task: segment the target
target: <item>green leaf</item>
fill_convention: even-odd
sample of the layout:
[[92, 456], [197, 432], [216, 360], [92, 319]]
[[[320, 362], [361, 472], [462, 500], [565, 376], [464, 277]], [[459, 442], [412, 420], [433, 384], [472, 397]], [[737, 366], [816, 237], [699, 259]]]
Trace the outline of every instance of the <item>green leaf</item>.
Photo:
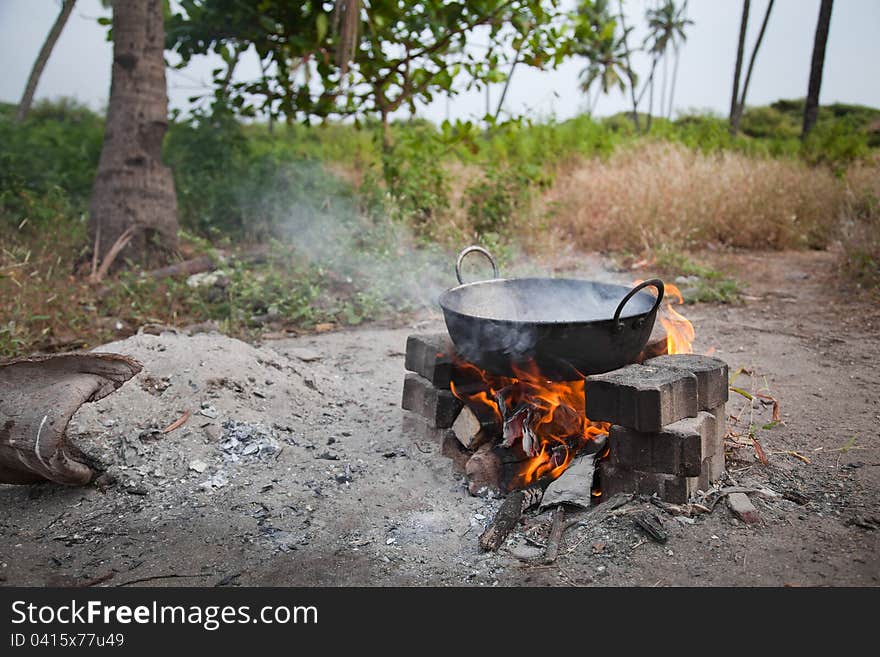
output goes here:
[[739, 394], [749, 400], [753, 400], [755, 398], [751, 394], [740, 388], [732, 386], [730, 386], [730, 390]]
[[316, 19], [317, 40], [319, 43], [323, 41], [327, 33], [328, 29], [328, 21], [326, 13], [319, 13]]

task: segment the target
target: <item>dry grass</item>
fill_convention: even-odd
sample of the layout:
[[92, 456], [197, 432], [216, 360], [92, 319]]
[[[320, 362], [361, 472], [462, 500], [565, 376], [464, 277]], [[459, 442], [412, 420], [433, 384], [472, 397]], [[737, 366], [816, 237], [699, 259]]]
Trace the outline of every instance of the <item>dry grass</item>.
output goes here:
[[619, 151], [606, 160], [592, 159], [567, 163], [558, 173], [556, 183], [543, 198], [541, 211], [549, 217], [549, 226], [562, 240], [587, 250], [650, 251], [661, 245], [681, 247], [716, 244], [740, 247], [780, 249], [825, 246], [831, 237], [846, 194], [844, 185], [825, 169], [809, 167], [797, 161], [756, 159], [734, 153], [702, 154], [677, 145], [656, 143]]
[[840, 216], [840, 238], [844, 255], [842, 266], [845, 274], [859, 285], [869, 288], [880, 288], [880, 161], [876, 160], [872, 163], [855, 165], [848, 170], [845, 177], [846, 189], [845, 201]]

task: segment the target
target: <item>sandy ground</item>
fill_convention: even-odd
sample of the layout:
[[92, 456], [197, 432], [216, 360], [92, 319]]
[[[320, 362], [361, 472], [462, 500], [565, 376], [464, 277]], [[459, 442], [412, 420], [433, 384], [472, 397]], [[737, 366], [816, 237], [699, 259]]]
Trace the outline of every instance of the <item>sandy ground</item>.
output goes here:
[[[634, 503], [596, 525], [569, 529], [555, 565], [532, 562], [548, 529], [550, 514], [531, 514], [498, 553], [480, 553], [476, 539], [501, 502], [468, 496], [463, 480], [434, 447], [402, 434], [400, 402], [405, 338], [409, 333], [442, 328], [438, 317], [398, 329], [376, 327], [266, 342], [259, 349], [218, 336], [137, 336], [108, 347], [142, 358], [146, 370], [116, 393], [79, 411], [70, 433], [110, 468], [99, 484], [85, 488], [0, 486], [0, 584], [13, 585], [493, 585], [877, 585], [880, 581], [880, 377], [877, 366], [880, 343], [880, 311], [868, 301], [848, 298], [832, 283], [833, 253], [720, 255], [715, 260], [747, 285], [747, 301], [739, 306], [697, 305], [687, 308], [697, 330], [696, 352], [712, 349], [734, 369], [745, 366], [780, 401], [783, 425], [757, 432], [771, 465], [759, 464], [751, 447], [730, 448], [727, 467], [737, 484], [764, 484], [799, 500], [752, 498], [763, 517], [759, 525], [744, 525], [722, 503], [710, 514], [682, 520], [661, 512], [670, 539], [663, 545], [648, 541], [634, 526], [630, 512], [648, 504]], [[158, 432], [188, 409], [194, 414], [183, 427], [165, 435]], [[743, 398], [732, 399], [727, 411], [742, 416]], [[766, 422], [769, 408], [758, 408], [755, 422]]]

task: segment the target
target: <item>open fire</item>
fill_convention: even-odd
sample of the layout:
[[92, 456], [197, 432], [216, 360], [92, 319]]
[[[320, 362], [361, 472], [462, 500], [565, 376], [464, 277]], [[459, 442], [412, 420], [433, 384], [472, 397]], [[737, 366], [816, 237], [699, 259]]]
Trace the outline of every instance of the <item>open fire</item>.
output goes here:
[[[507, 485], [510, 490], [524, 488], [542, 480], [556, 479], [564, 472], [578, 452], [590, 446], [596, 451], [601, 450], [611, 423], [591, 421], [585, 414], [584, 380], [557, 382], [545, 378], [534, 363], [521, 367], [512, 367], [516, 377], [494, 375], [467, 362], [456, 361], [454, 380], [450, 384], [451, 392], [472, 411], [481, 424], [493, 427], [501, 447], [521, 456]], [[667, 350], [669, 354], [691, 353], [691, 344], [695, 336], [692, 324], [674, 307], [683, 303], [681, 292], [674, 285], [666, 285], [667, 294], [657, 317], [667, 336]]]

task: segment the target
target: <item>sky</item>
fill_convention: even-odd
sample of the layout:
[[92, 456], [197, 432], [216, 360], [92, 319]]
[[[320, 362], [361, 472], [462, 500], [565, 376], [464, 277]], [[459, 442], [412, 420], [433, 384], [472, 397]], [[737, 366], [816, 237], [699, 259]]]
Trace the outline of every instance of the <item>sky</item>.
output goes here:
[[[695, 23], [688, 28], [686, 44], [682, 47], [674, 103], [675, 113], [706, 110], [724, 116], [729, 110], [733, 74], [742, 4], [739, 0], [689, 0], [688, 17]], [[832, 15], [820, 103], [843, 102], [880, 107], [880, 0], [836, 0]], [[99, 110], [106, 106], [110, 84], [112, 45], [106, 41], [106, 29], [96, 23], [97, 17], [109, 15], [98, 0], [79, 0], [42, 76], [36, 99], [70, 96]], [[780, 98], [805, 97], [819, 0], [776, 0], [749, 89], [748, 104], [762, 105]], [[4, 72], [0, 80], [0, 101], [18, 103], [35, 58], [59, 10], [60, 0], [0, 0], [0, 57]], [[578, 77], [586, 62], [575, 57], [553, 71], [538, 71], [521, 67], [515, 71], [504, 107], [505, 112], [537, 119], [554, 118], [563, 120], [586, 110], [586, 99], [579, 89]], [[212, 69], [219, 60], [203, 57], [183, 71], [168, 70], [169, 106], [185, 110], [189, 107], [188, 97], [208, 92]], [[418, 108], [417, 115], [438, 122], [446, 118], [467, 120], [482, 116], [486, 106], [485, 92], [473, 91]], [[626, 0], [627, 24], [634, 26], [633, 45], [644, 37], [644, 11], [654, 0]], [[599, 99], [593, 113], [607, 116], [629, 108], [628, 98], [616, 91]], [[747, 55], [759, 29], [768, 0], [752, 0]], [[255, 55], [241, 62], [235, 78], [248, 79], [259, 71]], [[640, 75], [646, 77], [651, 62], [643, 55], [633, 62]], [[488, 91], [493, 110], [501, 93], [501, 84]], [[568, 7], [574, 6], [574, 0], [565, 0]]]

